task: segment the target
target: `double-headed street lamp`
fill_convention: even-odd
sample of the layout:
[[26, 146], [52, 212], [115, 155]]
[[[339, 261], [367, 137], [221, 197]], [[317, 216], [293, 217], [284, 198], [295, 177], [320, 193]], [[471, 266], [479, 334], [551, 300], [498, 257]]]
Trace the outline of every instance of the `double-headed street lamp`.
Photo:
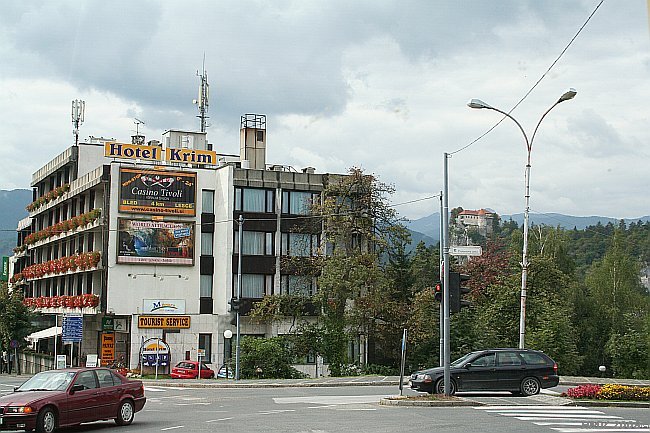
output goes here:
[[542, 115], [536, 126], [530, 139], [519, 122], [512, 116], [508, 113], [491, 106], [484, 102], [478, 99], [471, 99], [467, 105], [471, 108], [492, 110], [500, 113], [514, 121], [521, 131], [525, 139], [527, 150], [527, 161], [525, 171], [525, 199], [523, 252], [521, 265], [522, 267], [521, 290], [520, 301], [519, 348], [524, 348], [525, 334], [526, 298], [527, 294], [526, 291], [528, 267], [527, 253], [528, 245], [529, 216], [530, 180], [531, 156], [533, 141], [537, 131], [541, 123], [547, 114], [556, 106], [560, 103], [572, 99], [577, 93], [576, 89], [570, 88]]

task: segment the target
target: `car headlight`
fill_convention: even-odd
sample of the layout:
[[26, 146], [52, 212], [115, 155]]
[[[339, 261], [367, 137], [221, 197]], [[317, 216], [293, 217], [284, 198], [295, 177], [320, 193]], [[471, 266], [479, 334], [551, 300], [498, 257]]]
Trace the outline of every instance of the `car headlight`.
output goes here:
[[417, 379], [422, 381], [425, 382], [430, 382], [432, 381], [432, 377], [430, 375], [426, 374], [418, 374]]
[[12, 407], [6, 407], [5, 410], [5, 414], [29, 414], [34, 412], [34, 409], [30, 406], [16, 406]]

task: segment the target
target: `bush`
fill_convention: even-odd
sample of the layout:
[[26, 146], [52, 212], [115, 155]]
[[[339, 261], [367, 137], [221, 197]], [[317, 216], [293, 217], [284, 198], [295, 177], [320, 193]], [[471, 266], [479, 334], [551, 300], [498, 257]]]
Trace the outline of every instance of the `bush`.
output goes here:
[[650, 387], [628, 386], [612, 384], [602, 386], [596, 398], [610, 400], [621, 400], [644, 401], [650, 401]]
[[241, 342], [240, 377], [252, 379], [259, 378], [289, 379], [296, 378], [305, 378], [306, 376], [291, 366], [293, 358], [293, 354], [288, 345], [286, 339], [281, 337], [265, 338], [243, 337]]
[[399, 370], [393, 367], [384, 365], [372, 364], [368, 364], [363, 367], [362, 373], [368, 375], [399, 376]]
[[565, 395], [571, 398], [582, 399], [619, 400], [634, 401], [650, 401], [650, 387], [630, 386], [610, 384], [604, 385], [582, 385], [568, 389]]
[[601, 385], [588, 385], [581, 385], [574, 388], [567, 389], [567, 396], [571, 398], [582, 398], [595, 399], [601, 388]]

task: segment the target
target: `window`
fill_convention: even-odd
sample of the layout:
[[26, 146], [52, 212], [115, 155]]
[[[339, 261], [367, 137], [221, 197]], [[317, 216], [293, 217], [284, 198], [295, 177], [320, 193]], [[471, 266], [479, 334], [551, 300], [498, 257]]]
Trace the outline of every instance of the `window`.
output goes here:
[[212, 298], [213, 294], [213, 275], [200, 275], [200, 298]]
[[114, 383], [114, 379], [112, 374], [110, 370], [98, 369], [97, 368], [96, 372], [100, 387], [111, 387], [115, 385], [116, 384], [120, 384], [121, 382]]
[[247, 188], [235, 188], [235, 210], [245, 212], [274, 213], [274, 190]]
[[281, 233], [281, 254], [287, 256], [299, 256], [304, 257], [317, 255], [319, 246], [319, 234], [292, 233]]
[[512, 352], [500, 352], [497, 354], [498, 366], [506, 366], [521, 365], [522, 363], [521, 359], [517, 355], [516, 353]]
[[[211, 363], [211, 340], [212, 334], [199, 334], [198, 348], [205, 350], [205, 356], [201, 358], [203, 362], [207, 363]], [[202, 364], [202, 368], [206, 368], [208, 367]]]
[[[252, 298], [259, 299], [272, 292], [273, 280], [273, 275], [253, 274], [242, 274], [242, 285], [241, 290], [242, 298]], [[233, 274], [233, 294], [237, 292], [237, 274]]]
[[307, 296], [311, 296], [316, 292], [313, 278], [310, 276], [281, 275], [280, 284], [280, 294], [289, 294]]
[[80, 372], [75, 380], [74, 385], [82, 385], [86, 389], [93, 389], [98, 387], [94, 371], [84, 371]]
[[92, 294], [93, 292], [93, 273], [91, 272], [89, 273], [87, 273], [86, 282], [86, 294]]
[[206, 256], [213, 256], [213, 233], [209, 232], [201, 232], [201, 255]]
[[539, 354], [530, 352], [521, 352], [520, 354], [521, 356], [524, 360], [526, 364], [531, 365], [545, 365], [548, 363], [544, 358], [544, 357]]
[[214, 196], [215, 192], [212, 190], [202, 190], [202, 212], [205, 213], [214, 213]]
[[282, 213], [285, 214], [306, 215], [310, 214], [312, 204], [318, 200], [319, 194], [311, 192], [291, 191], [282, 191]]
[[[274, 255], [274, 243], [273, 241], [274, 237], [272, 232], [264, 232], [248, 231], [244, 230], [242, 234], [242, 255]], [[234, 253], [239, 254], [239, 231], [234, 231]]]
[[495, 365], [495, 355], [494, 353], [490, 353], [479, 357], [472, 361], [471, 362], [472, 367], [494, 367]]

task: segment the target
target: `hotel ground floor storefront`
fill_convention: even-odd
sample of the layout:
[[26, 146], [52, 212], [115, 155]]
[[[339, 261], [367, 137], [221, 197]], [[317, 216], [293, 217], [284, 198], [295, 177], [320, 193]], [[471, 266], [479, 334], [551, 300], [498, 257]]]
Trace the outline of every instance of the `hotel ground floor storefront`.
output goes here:
[[[115, 367], [136, 370], [142, 369], [143, 373], [158, 371], [161, 375], [169, 373], [171, 367], [181, 360], [190, 359], [197, 360], [200, 355], [203, 361], [217, 368], [234, 355], [235, 333], [231, 315], [153, 314], [112, 315], [41, 311], [37, 326], [44, 329], [26, 337], [33, 351], [52, 358], [53, 365], [57, 355], [66, 355], [66, 366], [84, 366], [91, 355], [97, 355], [98, 363]], [[73, 316], [82, 318], [82, 329], [80, 341], [70, 341], [63, 324], [65, 319]], [[242, 330], [251, 335], [264, 336], [264, 331], [257, 326], [243, 324]], [[233, 335], [230, 339], [224, 337], [224, 330], [230, 330]]]

